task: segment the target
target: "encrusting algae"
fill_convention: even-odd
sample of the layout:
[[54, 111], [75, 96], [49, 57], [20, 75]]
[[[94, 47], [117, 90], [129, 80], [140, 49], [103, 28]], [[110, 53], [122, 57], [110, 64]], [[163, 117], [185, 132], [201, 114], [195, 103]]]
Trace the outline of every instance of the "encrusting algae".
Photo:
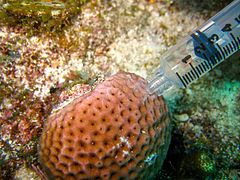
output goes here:
[[124, 72], [120, 72], [105, 79], [102, 83], [98, 84], [94, 90], [85, 93], [51, 115], [48, 119], [42, 134], [40, 146], [40, 160], [49, 177], [54, 177], [58, 179], [114, 179], [118, 178], [143, 179], [151, 179], [155, 177], [160, 169], [165, 158], [170, 140], [170, 122], [166, 105], [162, 97], [158, 97], [156, 94], [150, 95], [146, 89], [147, 82], [142, 78], [134, 74]]

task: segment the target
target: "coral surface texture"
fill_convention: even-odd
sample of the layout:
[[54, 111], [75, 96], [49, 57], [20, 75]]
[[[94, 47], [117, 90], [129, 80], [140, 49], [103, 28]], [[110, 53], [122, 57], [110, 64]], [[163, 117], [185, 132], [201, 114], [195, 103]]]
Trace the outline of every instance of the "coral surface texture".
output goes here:
[[72, 101], [60, 109], [53, 111], [52, 115], [48, 118], [43, 131], [40, 143], [40, 160], [46, 172], [50, 178], [63, 179], [117, 179], [121, 178], [136, 179], [151, 179], [155, 177], [161, 168], [169, 145], [170, 137], [170, 126], [168, 112], [163, 98], [154, 94], [150, 95], [147, 90], [147, 82], [142, 78], [134, 74], [121, 71], [114, 75], [107, 78], [96, 86], [93, 90], [85, 93]]

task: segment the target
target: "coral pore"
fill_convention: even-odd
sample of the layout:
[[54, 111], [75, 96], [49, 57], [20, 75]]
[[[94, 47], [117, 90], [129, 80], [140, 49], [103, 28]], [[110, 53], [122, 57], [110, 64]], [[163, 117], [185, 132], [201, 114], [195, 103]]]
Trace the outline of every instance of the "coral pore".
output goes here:
[[154, 94], [150, 95], [146, 90], [147, 82], [142, 78], [134, 74], [124, 72], [120, 72], [107, 78], [93, 90], [75, 99], [70, 103], [54, 113], [48, 118], [43, 131], [40, 143], [40, 160], [49, 177], [53, 177], [61, 179], [112, 179], [127, 178], [131, 179], [135, 178], [146, 179], [154, 177], [160, 169], [167, 152], [170, 138], [170, 130], [168, 113], [163, 98]]

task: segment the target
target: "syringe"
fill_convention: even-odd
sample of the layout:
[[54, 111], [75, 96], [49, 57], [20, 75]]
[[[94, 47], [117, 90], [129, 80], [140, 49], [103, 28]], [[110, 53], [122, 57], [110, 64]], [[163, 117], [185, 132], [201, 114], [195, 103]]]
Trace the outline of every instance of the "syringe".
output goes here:
[[200, 27], [194, 31], [182, 41], [171, 48], [160, 58], [161, 62], [160, 67], [156, 71], [152, 78], [149, 82], [148, 87], [149, 92], [152, 93], [156, 92], [159, 95], [165, 95], [165, 93], [171, 92], [175, 87], [186, 88], [190, 84], [201, 77], [216, 66], [232, 55], [239, 51], [240, 47], [240, 0], [235, 0], [230, 4], [210, 19]]

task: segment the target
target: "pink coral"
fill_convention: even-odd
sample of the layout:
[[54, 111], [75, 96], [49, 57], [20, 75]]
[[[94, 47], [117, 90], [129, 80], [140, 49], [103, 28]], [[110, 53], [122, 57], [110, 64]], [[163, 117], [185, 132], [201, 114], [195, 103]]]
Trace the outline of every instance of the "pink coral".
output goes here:
[[58, 111], [53, 113], [48, 119], [42, 134], [40, 145], [40, 159], [49, 176], [66, 179], [97, 179], [140, 178], [153, 177], [161, 167], [169, 142], [169, 120], [166, 106], [162, 97], [148, 94], [146, 87], [147, 83], [144, 79], [134, 74], [124, 72], [120, 72], [107, 78], [93, 90], [79, 97]]

